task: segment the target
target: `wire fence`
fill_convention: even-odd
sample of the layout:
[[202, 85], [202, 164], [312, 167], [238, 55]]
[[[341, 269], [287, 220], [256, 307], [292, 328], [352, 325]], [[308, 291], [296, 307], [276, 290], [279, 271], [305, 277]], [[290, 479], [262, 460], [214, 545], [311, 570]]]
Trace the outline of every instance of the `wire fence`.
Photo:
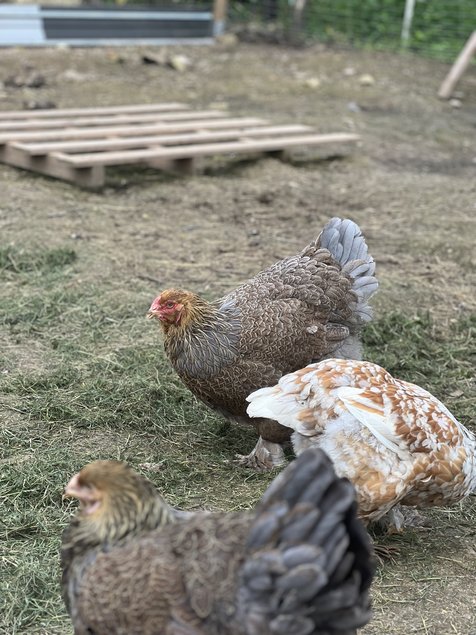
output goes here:
[[429, 56], [449, 61], [454, 59], [476, 26], [476, 0], [244, 0], [236, 1], [230, 0], [229, 5], [229, 25], [244, 39], [256, 40], [260, 37], [269, 41], [288, 41], [296, 44], [317, 41], [345, 46], [350, 45], [394, 50], [405, 48]]

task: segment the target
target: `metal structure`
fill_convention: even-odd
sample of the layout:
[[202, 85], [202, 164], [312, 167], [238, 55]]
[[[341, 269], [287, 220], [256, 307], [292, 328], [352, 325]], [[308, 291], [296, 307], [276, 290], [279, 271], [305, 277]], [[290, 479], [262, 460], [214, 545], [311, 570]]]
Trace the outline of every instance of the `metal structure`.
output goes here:
[[75, 46], [85, 46], [139, 44], [157, 45], [180, 44], [209, 44], [213, 42], [213, 37], [223, 29], [223, 15], [215, 9], [220, 21], [216, 21], [212, 10], [176, 8], [167, 10], [155, 9], [75, 7], [63, 8], [33, 5], [0, 5], [0, 46], [46, 46], [64, 43]]

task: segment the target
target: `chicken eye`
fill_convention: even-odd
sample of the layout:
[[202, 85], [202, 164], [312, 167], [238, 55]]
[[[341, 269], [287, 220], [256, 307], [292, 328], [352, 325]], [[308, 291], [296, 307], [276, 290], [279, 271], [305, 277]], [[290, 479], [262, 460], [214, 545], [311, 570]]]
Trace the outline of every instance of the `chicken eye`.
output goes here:
[[170, 301], [166, 303], [166, 308], [173, 308], [175, 305], [175, 303], [171, 301]]

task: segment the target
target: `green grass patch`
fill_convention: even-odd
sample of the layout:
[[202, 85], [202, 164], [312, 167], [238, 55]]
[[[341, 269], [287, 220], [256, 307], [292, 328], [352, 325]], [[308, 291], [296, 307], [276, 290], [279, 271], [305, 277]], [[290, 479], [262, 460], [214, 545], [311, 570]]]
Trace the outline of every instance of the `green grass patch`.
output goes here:
[[0, 325], [9, 329], [10, 334], [31, 333], [39, 334], [42, 330], [63, 319], [77, 302], [77, 292], [67, 287], [73, 273], [71, 265], [78, 259], [75, 250], [65, 247], [33, 250], [19, 249], [8, 246], [0, 248], [0, 283], [5, 286], [0, 301]]
[[21, 273], [26, 272], [37, 272], [46, 273], [63, 268], [75, 262], [77, 256], [75, 250], [70, 248], [64, 247], [34, 251], [23, 250], [8, 246], [0, 248], [0, 271], [7, 272]]
[[[103, 358], [93, 358], [77, 350], [74, 361], [68, 358], [74, 352], [70, 349], [54, 372], [17, 374], [5, 383], [5, 392], [21, 398], [17, 403], [18, 409], [31, 420], [40, 420], [51, 426], [58, 424], [67, 424], [81, 427], [124, 426], [136, 427], [141, 429], [154, 428], [161, 413], [172, 412], [172, 405], [192, 402], [187, 391], [172, 375], [162, 356], [150, 347], [122, 348]], [[80, 360], [84, 360], [80, 368], [73, 366]], [[189, 414], [185, 407], [184, 417]]]
[[[308, 0], [300, 28], [296, 23], [293, 4], [285, 0], [276, 3], [272, 12], [266, 3], [249, 1], [231, 3], [229, 19], [237, 24], [249, 22], [267, 25], [268, 33], [295, 39], [299, 37], [338, 45], [364, 47], [370, 50], [398, 50], [404, 48], [401, 35], [404, 4], [403, 0]], [[476, 6], [473, 0], [438, 0], [438, 2], [416, 2], [409, 40], [406, 45], [408, 49], [427, 56], [451, 62], [461, 50], [471, 33], [476, 17]]]
[[[53, 346], [57, 363], [53, 372], [15, 374], [5, 380], [4, 391], [18, 398], [16, 406], [20, 412], [31, 420], [37, 420], [49, 425], [66, 424], [80, 427], [127, 426], [133, 428], [155, 430], [160, 419], [160, 433], [166, 433], [165, 420], [174, 420], [178, 407], [182, 420], [196, 416], [196, 404], [188, 391], [173, 373], [161, 350], [157, 335], [157, 347], [139, 343], [114, 350], [104, 356], [96, 356], [86, 348], [74, 348], [69, 339], [54, 338]], [[467, 318], [455, 324], [451, 334], [440, 334], [427, 314], [411, 318], [393, 312], [371, 324], [365, 332], [366, 357], [382, 365], [396, 376], [423, 386], [443, 400], [464, 389], [473, 376], [475, 320]], [[460, 415], [469, 414], [466, 408], [474, 404], [469, 396], [467, 401], [456, 399], [455, 406]], [[84, 325], [89, 331], [93, 330], [94, 320]], [[99, 321], [95, 329], [103, 328]], [[87, 338], [91, 343], [91, 332]]]
[[[0, 633], [44, 635], [71, 634], [71, 629], [60, 598], [58, 552], [61, 533], [75, 506], [61, 499], [62, 488], [72, 474], [94, 458], [124, 459], [152, 480], [172, 504], [187, 509], [243, 509], [254, 505], [274, 475], [260, 475], [236, 468], [230, 461], [236, 453], [248, 453], [256, 442], [253, 431], [228, 423], [194, 399], [172, 371], [163, 353], [157, 326], [145, 320], [146, 303], [140, 289], [119, 291], [103, 281], [101, 286], [78, 284], [70, 265], [75, 257], [30, 259], [19, 266], [18, 254], [10, 261], [3, 251], [3, 270], [11, 283], [6, 297], [0, 301], [2, 391], [0, 397], [3, 412], [0, 433]], [[471, 351], [474, 347], [475, 318], [455, 322], [450, 333], [438, 330], [427, 314], [412, 318], [395, 312], [373, 322], [365, 331], [366, 355], [399, 377], [419, 383], [447, 403], [454, 413], [468, 424], [476, 411], [473, 394]], [[409, 541], [408, 554], [414, 548]]]
[[397, 377], [417, 384], [431, 392], [450, 407], [454, 414], [468, 424], [473, 420], [476, 409], [476, 397], [474, 393], [474, 370], [476, 362], [476, 316], [469, 316], [453, 322], [450, 331], [442, 331], [432, 321], [429, 313], [408, 317], [400, 313], [391, 313], [369, 324], [365, 330], [363, 339], [367, 358], [386, 368], [389, 372]]

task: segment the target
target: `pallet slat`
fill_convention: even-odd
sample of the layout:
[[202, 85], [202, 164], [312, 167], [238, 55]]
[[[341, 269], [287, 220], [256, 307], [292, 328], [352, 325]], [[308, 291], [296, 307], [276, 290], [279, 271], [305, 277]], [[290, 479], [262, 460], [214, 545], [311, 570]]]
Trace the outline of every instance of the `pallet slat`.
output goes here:
[[177, 146], [116, 152], [103, 152], [75, 155], [70, 155], [58, 152], [50, 154], [57, 160], [76, 167], [84, 167], [98, 165], [114, 165], [141, 162], [148, 159], [158, 158], [163, 159], [173, 159], [192, 158], [202, 156], [219, 154], [274, 151], [299, 145], [318, 145], [330, 143], [349, 142], [355, 142], [359, 139], [359, 135], [343, 133], [326, 134], [315, 134], [287, 136], [271, 139], [243, 139], [239, 141], [232, 142]]
[[29, 153], [34, 156], [61, 151], [70, 153], [131, 148], [147, 148], [154, 145], [166, 145], [202, 143], [208, 141], [231, 140], [242, 136], [255, 137], [301, 133], [313, 131], [311, 127], [295, 124], [296, 125], [268, 126], [232, 128], [218, 131], [204, 130], [198, 130], [188, 133], [163, 134], [151, 136], [144, 136], [85, 141], [73, 141], [40, 143], [34, 144], [22, 142], [11, 142], [10, 146]]
[[256, 118], [225, 118], [213, 120], [204, 119], [199, 121], [180, 122], [129, 126], [115, 126], [71, 129], [54, 131], [13, 132], [0, 134], [0, 145], [12, 141], [20, 141], [82, 139], [101, 139], [122, 136], [135, 136], [142, 134], [168, 133], [199, 129], [218, 129], [241, 125], [259, 125], [269, 123], [264, 120]]
[[0, 121], [11, 119], [27, 120], [34, 116], [35, 120], [39, 118], [43, 119], [63, 117], [91, 116], [121, 114], [150, 113], [159, 113], [168, 110], [189, 110], [191, 106], [176, 102], [171, 103], [151, 104], [143, 104], [124, 106], [101, 107], [81, 108], [59, 109], [48, 109], [32, 111], [0, 111]]
[[94, 126], [102, 126], [148, 122], [164, 123], [177, 121], [201, 119], [202, 118], [222, 118], [227, 116], [226, 112], [213, 110], [205, 110], [203, 111], [167, 112], [152, 114], [117, 114], [112, 116], [96, 117], [58, 118], [59, 119], [36, 120], [34, 114], [28, 121], [21, 121], [13, 120], [0, 122], [0, 131], [11, 130], [14, 135], [16, 131], [33, 130], [45, 130], [55, 128], [74, 127], [74, 128]]
[[90, 188], [94, 188], [103, 187], [105, 176], [105, 170], [104, 166], [98, 165], [90, 167], [80, 168], [76, 168], [59, 161], [50, 155], [43, 157], [32, 157], [9, 146], [0, 147], [0, 161], [7, 163], [7, 164], [40, 173], [49, 176], [64, 180], [71, 181], [80, 186]]

